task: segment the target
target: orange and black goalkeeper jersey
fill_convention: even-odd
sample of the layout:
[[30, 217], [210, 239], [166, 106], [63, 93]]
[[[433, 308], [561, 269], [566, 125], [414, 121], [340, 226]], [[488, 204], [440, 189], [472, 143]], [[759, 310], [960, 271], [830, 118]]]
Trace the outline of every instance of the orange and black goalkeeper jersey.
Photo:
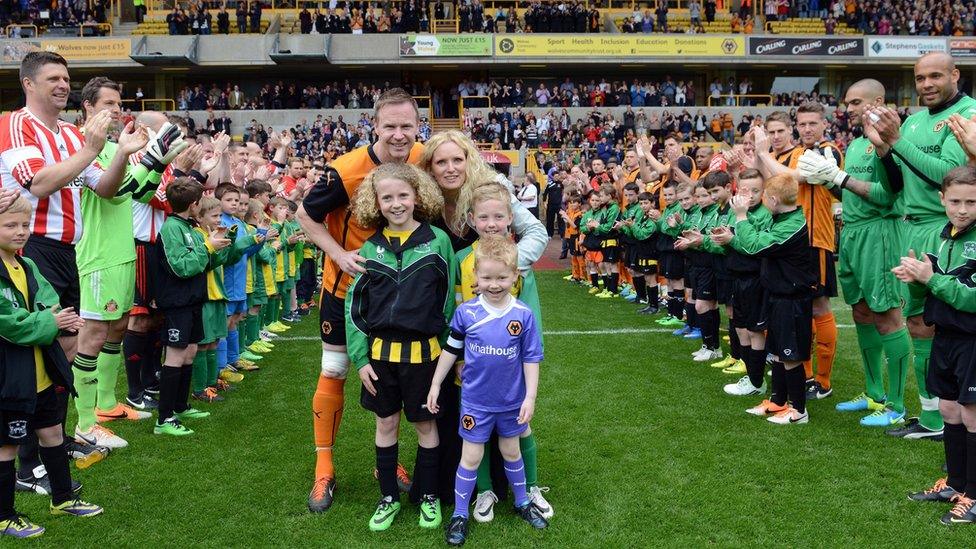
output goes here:
[[[835, 252], [835, 227], [832, 210], [834, 197], [824, 185], [812, 185], [801, 181], [799, 185], [797, 203], [803, 210], [807, 221], [811, 244], [814, 247]], [[803, 146], [797, 146], [776, 156], [778, 162], [791, 169], [796, 170], [799, 159], [806, 150]], [[843, 169], [843, 155], [836, 145], [831, 142], [822, 142], [813, 149], [824, 155], [829, 154], [833, 155], [838, 165]]]
[[579, 209], [568, 210], [567, 215], [570, 221], [566, 223], [564, 235], [563, 236], [568, 239], [576, 236], [580, 233], [579, 226], [579, 222], [583, 212]]
[[[313, 221], [325, 224], [329, 233], [344, 250], [357, 250], [376, 230], [363, 228], [353, 219], [348, 206], [353, 195], [366, 176], [376, 167], [381, 164], [371, 145], [358, 148], [337, 158], [330, 163], [325, 173], [310, 190], [303, 203], [306, 212]], [[335, 261], [326, 254], [323, 261], [323, 273], [322, 290], [339, 298], [344, 298], [352, 278], [342, 272]], [[424, 147], [418, 143], [413, 146], [408, 161], [414, 164], [418, 161]]]

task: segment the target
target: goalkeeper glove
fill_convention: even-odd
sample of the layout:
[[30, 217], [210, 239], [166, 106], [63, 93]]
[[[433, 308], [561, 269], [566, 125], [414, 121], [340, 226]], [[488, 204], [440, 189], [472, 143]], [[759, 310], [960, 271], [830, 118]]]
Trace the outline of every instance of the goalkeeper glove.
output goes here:
[[162, 173], [168, 164], [172, 162], [188, 145], [183, 139], [183, 135], [179, 128], [171, 123], [167, 122], [160, 129], [158, 133], [149, 130], [150, 134], [150, 139], [141, 163], [151, 170]]
[[832, 154], [822, 155], [812, 150], [807, 150], [800, 158], [797, 167], [800, 174], [811, 184], [823, 185], [829, 189], [839, 185], [842, 189], [844, 184], [849, 178], [849, 174], [837, 166], [836, 160]]

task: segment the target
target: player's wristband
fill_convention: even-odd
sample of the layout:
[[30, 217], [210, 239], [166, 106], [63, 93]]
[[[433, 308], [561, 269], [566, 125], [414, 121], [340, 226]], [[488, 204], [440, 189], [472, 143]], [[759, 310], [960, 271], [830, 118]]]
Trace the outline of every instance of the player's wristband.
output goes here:
[[840, 170], [835, 176], [833, 180], [833, 184], [843, 189], [849, 180], [850, 178], [849, 174], [843, 170]]
[[166, 166], [160, 162], [154, 157], [148, 154], [146, 154], [141, 158], [140, 163], [145, 166], [151, 171], [157, 172], [161, 174], [166, 170]]
[[207, 177], [197, 170], [193, 169], [188, 175], [192, 177], [202, 184], [206, 183]]

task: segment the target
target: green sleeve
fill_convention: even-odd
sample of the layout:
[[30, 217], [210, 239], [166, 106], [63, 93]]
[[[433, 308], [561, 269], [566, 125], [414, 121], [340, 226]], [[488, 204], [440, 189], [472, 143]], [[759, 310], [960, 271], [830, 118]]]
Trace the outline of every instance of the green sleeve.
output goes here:
[[129, 164], [126, 169], [123, 182], [116, 196], [121, 196], [126, 194], [130, 194], [133, 200], [143, 203], [149, 203], [152, 199], [161, 181], [162, 174], [148, 168], [141, 164], [134, 165]]
[[872, 203], [879, 206], [889, 206], [893, 204], [898, 197], [888, 189], [886, 185], [876, 182], [871, 182], [868, 195], [867, 200]]
[[188, 278], [204, 273], [210, 262], [209, 246], [203, 245], [188, 246], [186, 243], [185, 234], [181, 226], [175, 223], [164, 223], [160, 232], [166, 261], [177, 276], [181, 278]]
[[[11, 286], [0, 292], [0, 337], [17, 345], [30, 346], [50, 345], [55, 339], [59, 333], [54, 316], [51, 309], [37, 310], [31, 311], [7, 299], [18, 291]], [[50, 285], [38, 272], [36, 266], [28, 264], [39, 286], [35, 301], [54, 304], [58, 303], [57, 296]]]
[[269, 245], [265, 244], [260, 250], [257, 255], [259, 261], [264, 264], [271, 264], [274, 260], [276, 255], [276, 251]]
[[446, 342], [450, 332], [450, 323], [457, 305], [457, 295], [455, 281], [459, 280], [459, 265], [455, 258], [452, 244], [449, 238], [446, 234], [439, 234], [438, 239], [440, 243], [441, 255], [444, 259], [448, 267], [447, 286], [443, 310], [445, 321], [445, 328], [439, 338], [439, 343], [442, 347]]
[[968, 162], [968, 157], [953, 135], [949, 135], [942, 144], [939, 156], [932, 156], [924, 152], [904, 137], [906, 129], [903, 125], [902, 130], [902, 136], [892, 148], [893, 154], [920, 179], [935, 189], [940, 189], [942, 180], [947, 173], [956, 167], [964, 165]]
[[933, 296], [942, 301], [949, 304], [955, 309], [968, 313], [976, 313], [976, 275], [971, 275], [968, 281], [969, 285], [950, 275], [935, 273], [925, 286]]
[[760, 232], [756, 230], [748, 220], [738, 221], [735, 225], [735, 234], [732, 241], [738, 244], [736, 249], [747, 255], [774, 255], [786, 243], [805, 228], [805, 220], [801, 214], [790, 218], [781, 223], [773, 224], [768, 231]]
[[628, 228], [632, 237], [640, 242], [651, 237], [657, 230], [657, 222], [648, 217], [643, 217], [643, 212], [640, 213], [641, 219], [635, 222], [634, 226]]
[[242, 237], [239, 235], [231, 245], [224, 249], [227, 251], [226, 255], [225, 264], [236, 264], [244, 255], [247, 250], [257, 243], [256, 238], [252, 235], [245, 235]]
[[[347, 352], [354, 367], [359, 370], [369, 363], [369, 349], [367, 316], [369, 307], [368, 290], [369, 277], [368, 272], [357, 274], [347, 291], [344, 303], [345, 311], [346, 336]], [[369, 258], [373, 256], [370, 245], [366, 242], [360, 252], [361, 256]]]
[[590, 234], [594, 230], [587, 226], [588, 222], [593, 219], [592, 209], [582, 215], [579, 222], [579, 229], [582, 234]]
[[612, 228], [614, 224], [620, 217], [620, 211], [618, 205], [614, 203], [608, 207], [603, 222], [597, 227], [596, 232], [598, 234], [609, 234], [613, 230]]

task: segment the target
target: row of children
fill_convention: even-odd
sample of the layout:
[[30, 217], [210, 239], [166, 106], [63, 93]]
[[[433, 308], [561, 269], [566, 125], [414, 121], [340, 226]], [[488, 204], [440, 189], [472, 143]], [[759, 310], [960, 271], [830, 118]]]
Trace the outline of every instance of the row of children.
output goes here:
[[461, 387], [460, 412], [452, 420], [463, 443], [454, 481], [454, 510], [445, 530], [449, 545], [463, 545], [468, 535], [469, 506], [477, 486], [476, 521], [490, 522], [497, 499], [491, 490], [485, 447], [494, 431], [512, 492], [516, 514], [535, 528], [545, 528], [553, 512], [538, 487], [534, 437], [529, 425], [535, 411], [542, 349], [538, 294], [531, 271], [518, 272], [516, 247], [509, 233], [513, 218], [510, 191], [494, 181], [480, 182], [460, 196], [458, 203], [480, 238], [471, 246], [455, 254], [447, 234], [430, 223], [442, 216], [443, 199], [438, 187], [423, 171], [409, 164], [381, 164], [368, 175], [351, 200], [352, 214], [361, 226], [377, 229], [358, 252], [365, 260], [364, 271], [355, 278], [345, 300], [348, 355], [362, 380], [361, 404], [376, 415], [376, 459], [381, 498], [368, 524], [371, 531], [388, 530], [401, 508], [396, 475], [400, 410], [417, 431], [419, 447], [410, 500], [420, 505], [419, 526], [434, 529], [442, 524], [437, 475], [442, 455], [436, 420], [453, 407], [440, 400], [442, 383], [458, 383]]
[[[611, 295], [617, 293], [618, 257], [631, 271], [638, 302], [646, 305], [637, 312], [648, 314], [658, 313], [659, 298], [668, 313], [656, 322], [664, 326], [682, 324], [674, 335], [702, 339], [702, 347], [691, 355], [696, 363], [722, 359], [719, 304], [726, 306], [731, 357], [713, 364], [732, 374], [746, 374], [738, 382], [724, 386], [725, 392], [734, 395], [762, 395], [768, 390], [763, 379], [768, 357], [772, 358], [772, 396], [747, 412], [780, 424], [807, 423], [804, 371], [795, 368], [810, 356], [811, 295], [814, 284], [808, 253], [807, 229], [803, 214], [796, 204], [798, 184], [791, 176], [777, 176], [765, 181], [757, 170], [749, 169], [742, 172], [735, 183], [726, 171], [710, 171], [696, 183], [664, 183], [659, 197], [640, 190], [636, 183], [624, 185], [624, 208], [621, 213], [612, 184], [590, 193], [585, 208], [579, 196], [570, 196], [565, 216], [568, 236], [578, 244], [571, 247], [574, 269], [568, 278], [585, 284], [581, 272], [589, 272], [592, 293], [602, 297], [601, 284]], [[659, 285], [668, 287], [662, 299], [659, 295]]]

